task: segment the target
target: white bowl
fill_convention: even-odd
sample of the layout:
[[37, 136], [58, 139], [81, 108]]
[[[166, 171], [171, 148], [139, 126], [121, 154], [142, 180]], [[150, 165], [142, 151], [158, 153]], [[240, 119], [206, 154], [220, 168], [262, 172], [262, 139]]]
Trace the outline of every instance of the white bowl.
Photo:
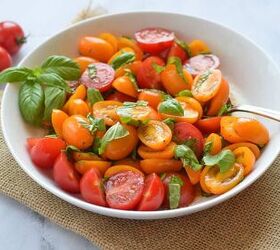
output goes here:
[[[58, 54], [73, 57], [77, 56], [77, 46], [79, 38], [84, 35], [95, 35], [105, 31], [120, 35], [128, 35], [132, 36], [134, 32], [144, 27], [157, 26], [172, 30], [181, 38], [187, 41], [197, 38], [205, 40], [211, 49], [221, 60], [221, 70], [232, 85], [235, 93], [240, 93], [237, 99], [247, 103], [269, 108], [280, 109], [280, 73], [275, 63], [258, 46], [241, 35], [221, 25], [199, 18], [180, 14], [156, 12], [131, 12], [98, 17], [88, 20], [61, 31], [43, 43], [21, 61], [20, 66], [32, 67], [41, 63], [43, 59], [50, 55]], [[43, 132], [28, 125], [22, 120], [18, 107], [18, 84], [9, 84], [5, 90], [2, 103], [2, 126], [5, 139], [12, 154], [24, 171], [40, 185], [55, 195], [72, 204], [87, 210], [104, 215], [122, 218], [139, 219], [155, 219], [175, 217], [190, 214], [216, 205], [234, 196], [250, 185], [262, 175], [272, 163], [280, 151], [280, 126], [275, 122], [264, 120], [271, 133], [271, 139], [258, 160], [252, 173], [233, 189], [222, 195], [198, 199], [188, 207], [171, 210], [145, 212], [117, 210], [98, 206], [87, 203], [79, 198], [65, 192], [55, 185], [52, 179], [45, 175], [34, 166], [30, 159], [25, 146], [27, 137], [40, 136]]]

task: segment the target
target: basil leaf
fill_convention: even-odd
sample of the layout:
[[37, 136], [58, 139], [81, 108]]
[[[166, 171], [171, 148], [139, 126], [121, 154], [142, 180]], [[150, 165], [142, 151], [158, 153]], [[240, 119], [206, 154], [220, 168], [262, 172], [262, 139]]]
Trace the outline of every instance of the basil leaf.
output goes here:
[[111, 141], [125, 137], [129, 135], [129, 131], [122, 125], [118, 122], [107, 130], [107, 131], [101, 140], [100, 146], [98, 152], [99, 150], [99, 154], [103, 154], [106, 148], [106, 147], [110, 141]]
[[111, 62], [111, 66], [112, 66], [114, 70], [116, 70], [122, 66], [129, 63], [133, 62], [135, 59], [135, 54], [131, 52], [125, 52], [121, 54], [112, 60], [114, 61]]
[[181, 91], [175, 96], [180, 97], [193, 97], [192, 92], [189, 90], [183, 90]]
[[196, 138], [189, 138], [191, 139], [187, 139], [186, 142], [185, 140], [183, 144], [187, 146], [193, 151], [195, 152], [196, 150], [197, 145], [198, 141], [198, 139]]
[[80, 152], [80, 150], [76, 147], [72, 145], [68, 145], [65, 150], [66, 155], [68, 159], [71, 159], [72, 155], [72, 152]]
[[95, 137], [94, 142], [92, 148], [92, 152], [96, 154], [99, 154], [99, 150], [101, 143], [101, 139], [99, 137]]
[[42, 73], [54, 73], [66, 80], [75, 80], [79, 78], [80, 76], [80, 68], [76, 62], [69, 58], [64, 56], [59, 56], [53, 55], [55, 56], [50, 56], [42, 63], [41, 67]]
[[235, 156], [232, 151], [227, 149], [228, 150], [223, 150], [219, 153], [215, 155], [212, 155], [208, 154], [203, 157], [203, 159], [202, 159], [206, 166], [212, 166], [216, 165], [219, 166], [221, 174], [229, 170], [235, 162]]
[[20, 111], [25, 121], [29, 123], [37, 126], [41, 124], [42, 117], [44, 113], [44, 92], [42, 86], [38, 83], [29, 82], [25, 82], [21, 87], [19, 91], [19, 105]]
[[44, 96], [45, 96], [44, 100], [44, 104], [45, 108], [43, 118], [44, 121], [50, 121], [53, 109], [59, 109], [64, 105], [66, 98], [66, 92], [63, 90], [56, 87], [48, 86], [44, 88]]
[[168, 60], [167, 64], [174, 64], [176, 68], [176, 70], [180, 77], [187, 83], [187, 79], [186, 79], [184, 74], [183, 72], [183, 68], [181, 60], [179, 57], [171, 56], [173, 57], [169, 57]]
[[212, 149], [213, 145], [213, 141], [209, 141], [205, 143], [203, 151], [205, 155], [209, 153]]
[[171, 178], [170, 182], [168, 183], [179, 184], [181, 186], [185, 185], [184, 184], [184, 183], [181, 178], [175, 175], [174, 174]]
[[163, 120], [164, 123], [169, 126], [169, 127], [172, 131], [174, 128], [174, 124], [176, 123], [175, 119], [169, 118], [167, 118]]
[[170, 209], [175, 209], [179, 207], [181, 187], [180, 184], [176, 183], [169, 183], [168, 186], [168, 191], [169, 205]]
[[165, 67], [155, 63], [154, 61], [152, 64], [153, 69], [158, 73], [160, 74], [163, 70], [164, 72]]
[[104, 119], [100, 118], [94, 118], [90, 113], [89, 115], [88, 113], [87, 118], [89, 122], [79, 121], [79, 122], [83, 127], [87, 129], [93, 134], [98, 130], [99, 131], [105, 131], [106, 129], [106, 128], [105, 124]]
[[37, 78], [38, 82], [47, 86], [56, 87], [60, 89], [65, 90], [70, 93], [71, 91], [71, 90], [67, 83], [63, 78], [56, 74], [52, 73], [42, 73], [44, 74], [40, 74]]
[[133, 74], [131, 70], [127, 69], [125, 69], [125, 76], [127, 76], [133, 85], [136, 90], [138, 91], [139, 89], [139, 87], [138, 87], [135, 75]]
[[176, 44], [177, 44], [185, 51], [188, 56], [188, 57], [192, 57], [190, 48], [189, 47], [187, 43], [181, 40], [177, 39], [175, 39]]
[[224, 104], [220, 109], [218, 113], [218, 116], [221, 116], [229, 114], [231, 110], [233, 107], [234, 106], [230, 103], [226, 103], [228, 104]]
[[90, 64], [87, 68], [89, 77], [92, 79], [94, 79], [97, 75], [97, 70], [96, 65], [92, 64]]
[[0, 73], [0, 83], [15, 82], [22, 82], [27, 80], [29, 76], [33, 74], [33, 72], [31, 69], [25, 68], [20, 68], [12, 67], [5, 70]]
[[184, 110], [180, 103], [175, 99], [167, 99], [167, 100], [160, 103], [158, 107], [158, 111], [161, 113], [173, 115], [179, 116], [183, 116], [184, 114]]
[[184, 167], [190, 167], [195, 171], [199, 171], [202, 167], [202, 166], [199, 162], [195, 154], [188, 146], [184, 145], [177, 145], [175, 148], [175, 157], [181, 159], [182, 162]]
[[87, 99], [89, 102], [91, 107], [93, 107], [91, 106], [97, 102], [102, 101], [104, 100], [102, 95], [99, 90], [98, 90], [94, 88], [88, 88], [87, 91]]

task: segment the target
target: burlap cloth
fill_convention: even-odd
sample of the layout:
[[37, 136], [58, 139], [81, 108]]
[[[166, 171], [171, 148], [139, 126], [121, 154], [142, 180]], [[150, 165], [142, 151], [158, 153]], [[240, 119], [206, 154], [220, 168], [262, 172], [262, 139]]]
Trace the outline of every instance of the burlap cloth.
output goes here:
[[0, 154], [1, 158], [0, 169], [0, 191], [7, 196], [11, 197], [54, 222], [83, 236], [102, 249], [212, 249], [280, 249], [280, 168], [280, 156], [262, 178], [250, 187], [232, 199], [213, 208], [187, 216], [178, 218], [153, 221], [138, 221], [118, 219], [101, 216], [81, 209], [61, 200], [42, 188], [29, 177], [18, 165], [9, 152], [0, 129]]

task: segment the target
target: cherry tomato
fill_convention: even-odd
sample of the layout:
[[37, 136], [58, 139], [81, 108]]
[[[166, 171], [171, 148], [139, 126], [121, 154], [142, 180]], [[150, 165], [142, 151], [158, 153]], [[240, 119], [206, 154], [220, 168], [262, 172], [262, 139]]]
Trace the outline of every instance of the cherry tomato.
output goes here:
[[154, 56], [150, 56], [145, 59], [142, 64], [138, 71], [137, 76], [137, 82], [140, 88], [156, 89], [160, 89], [162, 88], [160, 82], [161, 81], [160, 74], [155, 70], [154, 65], [164, 66], [164, 62], [161, 58]]
[[171, 141], [172, 137], [172, 133], [169, 127], [164, 123], [160, 121], [155, 120], [151, 120], [145, 125], [139, 127], [137, 133], [138, 131], [138, 136], [142, 143], [151, 148], [155, 150], [163, 150]]
[[135, 102], [136, 100], [136, 99], [132, 97], [117, 91], [107, 96], [106, 99], [107, 100], [122, 102]]
[[56, 138], [50, 138], [44, 137], [46, 138], [40, 138], [31, 149], [30, 152], [31, 159], [36, 166], [40, 168], [45, 169], [52, 168], [57, 157], [60, 154], [61, 150], [65, 149], [66, 145], [64, 141], [60, 139]]
[[61, 110], [55, 109], [52, 110], [51, 121], [52, 125], [55, 132], [57, 136], [62, 137], [62, 129], [64, 121], [69, 117], [66, 113]]
[[210, 53], [209, 47], [208, 46], [204, 41], [200, 40], [194, 40], [187, 46], [189, 46], [190, 52], [192, 57], [199, 55], [197, 54]]
[[160, 207], [162, 203], [164, 198], [165, 192], [164, 186], [159, 176], [154, 173], [153, 173], [149, 175], [145, 178], [145, 180], [143, 194], [142, 198], [137, 208], [137, 210], [144, 211], [152, 211], [156, 210]]
[[238, 147], [240, 148], [236, 148], [233, 152], [236, 158], [236, 163], [242, 164], [242, 165], [244, 168], [244, 174], [245, 176], [249, 174], [252, 170], [254, 166], [256, 159], [256, 158], [253, 152], [247, 147]]
[[114, 162], [116, 166], [117, 165], [126, 165], [131, 166], [135, 168], [140, 169], [140, 164], [139, 160], [137, 160], [130, 158], [125, 158]]
[[205, 144], [208, 143], [212, 143], [211, 148], [209, 153], [213, 155], [215, 155], [219, 153], [221, 151], [222, 147], [222, 140], [221, 136], [215, 133], [211, 133], [206, 139]]
[[209, 117], [211, 118], [206, 118], [198, 120], [194, 125], [201, 131], [206, 134], [215, 133], [220, 131], [220, 125], [221, 117]]
[[133, 49], [135, 53], [136, 59], [136, 60], [141, 61], [143, 57], [143, 53], [142, 51], [134, 40], [124, 37], [119, 37], [118, 40], [118, 45], [119, 49], [127, 47], [129, 47]]
[[175, 141], [181, 144], [184, 143], [189, 140], [194, 140], [193, 148], [194, 147], [195, 148], [195, 152], [198, 158], [202, 153], [204, 145], [204, 139], [202, 134], [196, 127], [189, 123], [185, 122], [177, 122], [179, 123], [175, 123], [173, 134]]
[[145, 159], [140, 161], [140, 166], [141, 170], [147, 174], [155, 173], [160, 174], [166, 172], [172, 172], [181, 170], [182, 166], [182, 162], [179, 160], [169, 159], [155, 158], [153, 159]]
[[220, 125], [220, 132], [224, 139], [231, 143], [233, 143], [244, 142], [245, 140], [237, 133], [235, 129], [235, 125], [238, 120], [238, 117], [230, 116], [224, 116], [221, 118]]
[[115, 73], [113, 69], [110, 65], [103, 63], [92, 63], [94, 64], [90, 64], [86, 71], [83, 73], [80, 79], [81, 83], [87, 86], [85, 87], [98, 89], [100, 92], [104, 92], [110, 89], [112, 85], [112, 83], [114, 79]]
[[103, 175], [107, 169], [111, 166], [111, 162], [100, 160], [80, 160], [76, 162], [75, 163], [75, 168], [79, 173], [83, 175], [84, 174], [88, 171], [93, 168], [96, 169], [98, 169], [101, 174]]
[[143, 100], [148, 102], [149, 106], [150, 106], [156, 110], [160, 102], [162, 102], [164, 99], [164, 94], [166, 94], [162, 91], [154, 89], [142, 89], [139, 94], [138, 96], [138, 100]]
[[101, 176], [99, 171], [98, 170], [93, 168], [86, 172], [83, 176], [80, 183], [80, 188], [83, 199], [90, 203], [101, 206], [107, 206], [106, 200], [105, 198], [104, 187], [103, 185]]
[[135, 98], [139, 97], [138, 96], [137, 86], [136, 85], [131, 78], [125, 75], [117, 78], [113, 81], [112, 86], [117, 90], [122, 93], [132, 97]]
[[155, 158], [162, 159], [172, 159], [174, 156], [174, 152], [176, 145], [174, 142], [170, 142], [170, 144], [166, 146], [163, 150], [158, 151], [144, 145], [140, 145], [138, 148], [138, 154], [144, 159], [151, 159]]
[[90, 57], [82, 56], [80, 56], [74, 59], [74, 60], [79, 66], [82, 74], [86, 69], [87, 69], [90, 64], [98, 62], [96, 60]]
[[169, 207], [169, 195], [168, 184], [171, 180], [173, 175], [179, 178], [183, 181], [184, 185], [182, 186], [181, 187], [180, 194], [181, 194], [180, 198], [179, 207], [185, 207], [192, 203], [195, 197], [195, 190], [189, 179], [184, 175], [177, 173], [167, 173], [164, 179], [163, 178], [163, 182], [165, 190], [165, 197], [163, 205], [163, 207]]
[[140, 170], [132, 166], [128, 165], [117, 165], [113, 166], [107, 169], [105, 173], [104, 172], [104, 177], [107, 178], [112, 176], [118, 173], [128, 171], [134, 172], [139, 174], [144, 175]]
[[135, 33], [135, 37], [138, 44], [143, 51], [152, 54], [157, 54], [166, 49], [171, 47], [173, 43], [175, 37], [174, 33], [165, 29], [159, 28], [147, 28], [139, 31]]
[[114, 53], [116, 53], [118, 49], [118, 41], [117, 39], [113, 34], [109, 33], [102, 33], [98, 35], [100, 36], [99, 37], [111, 44], [112, 48], [113, 46]]
[[95, 154], [91, 152], [86, 152], [74, 151], [73, 153], [72, 151], [72, 156], [75, 162], [76, 161], [80, 161], [84, 160], [89, 161], [102, 161], [102, 158], [101, 158]]
[[16, 54], [24, 43], [26, 42], [26, 38], [22, 29], [17, 23], [9, 21], [5, 21], [0, 23], [0, 46], [1, 46], [7, 50], [11, 55]]
[[79, 193], [80, 191], [80, 177], [78, 173], [75, 169], [73, 165], [67, 158], [66, 154], [62, 151], [57, 158], [54, 165], [53, 174], [55, 182], [64, 190], [71, 193]]
[[90, 112], [89, 108], [87, 103], [81, 99], [75, 99], [71, 101], [70, 100], [69, 106], [68, 113], [70, 116], [73, 115], [80, 115], [86, 117]]
[[3, 48], [0, 45], [0, 72], [5, 69], [11, 67], [12, 63], [12, 59], [8, 52]]
[[181, 62], [184, 63], [185, 61], [188, 57], [188, 56], [185, 50], [179, 45], [178, 45], [175, 41], [169, 51], [168, 55], [168, 59], [170, 57], [176, 57], [180, 58]]
[[27, 148], [29, 152], [30, 152], [30, 151], [37, 143], [38, 142], [43, 138], [27, 138]]
[[116, 174], [109, 178], [105, 186], [106, 200], [109, 206], [113, 208], [125, 210], [129, 210], [135, 208], [140, 201], [142, 197], [144, 186], [144, 178], [141, 174], [130, 171], [121, 172]]
[[62, 109], [64, 112], [68, 113], [69, 105], [72, 100], [76, 99], [80, 99], [84, 100], [85, 99], [87, 94], [87, 90], [85, 86], [81, 84], [82, 85], [80, 85], [76, 88], [74, 93], [72, 94], [68, 100], [64, 105]]
[[259, 148], [255, 144], [247, 142], [242, 142], [240, 143], [234, 143], [229, 145], [224, 148], [225, 149], [229, 149], [233, 151], [238, 148], [241, 147], [246, 147], [250, 149], [253, 153], [254, 154], [256, 159], [258, 159], [261, 153]]

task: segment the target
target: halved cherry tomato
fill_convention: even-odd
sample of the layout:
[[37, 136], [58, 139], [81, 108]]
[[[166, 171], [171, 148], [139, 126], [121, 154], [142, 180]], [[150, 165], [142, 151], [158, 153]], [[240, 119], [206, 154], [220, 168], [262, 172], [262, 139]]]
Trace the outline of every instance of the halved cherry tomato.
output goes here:
[[122, 106], [122, 103], [118, 101], [98, 101], [100, 102], [96, 102], [93, 106], [93, 113], [94, 117], [99, 118], [103, 118], [105, 122], [106, 125], [111, 126], [115, 124], [118, 120], [119, 118], [116, 112], [116, 109], [121, 106]]
[[107, 96], [106, 99], [107, 100], [122, 102], [135, 102], [136, 100], [136, 99], [130, 96], [124, 94], [120, 92], [117, 91]]
[[170, 142], [170, 144], [166, 146], [163, 150], [158, 151], [153, 149], [149, 147], [144, 145], [140, 145], [138, 148], [138, 154], [144, 159], [152, 159], [156, 158], [161, 159], [172, 159], [174, 156], [174, 152], [176, 145], [174, 142]]
[[194, 171], [191, 167], [187, 166], [183, 167], [185, 168], [187, 174], [192, 185], [195, 185], [200, 182], [201, 172], [202, 171]]
[[55, 182], [64, 190], [71, 193], [79, 193], [80, 191], [80, 185], [79, 180], [80, 182], [80, 177], [78, 173], [75, 169], [73, 165], [67, 158], [66, 154], [62, 151], [57, 158], [54, 165], [53, 174]]
[[145, 59], [142, 64], [137, 73], [137, 82], [140, 88], [160, 89], [162, 88], [160, 83], [161, 79], [160, 74], [155, 70], [154, 65], [164, 66], [164, 62], [161, 58], [154, 56], [150, 56]]
[[182, 166], [182, 162], [178, 160], [170, 159], [163, 159], [155, 158], [153, 159], [149, 159], [141, 160], [140, 162], [140, 166], [141, 170], [147, 174], [155, 173], [159, 174], [167, 172], [174, 172], [181, 170]]
[[69, 102], [68, 110], [68, 114], [71, 116], [72, 115], [80, 115], [86, 117], [90, 112], [89, 108], [87, 103], [81, 99], [74, 99]]
[[135, 37], [141, 49], [145, 52], [152, 54], [157, 54], [166, 49], [171, 47], [175, 38], [175, 36], [173, 32], [160, 28], [147, 28], [139, 31], [135, 33]]
[[168, 55], [168, 59], [170, 57], [176, 57], [180, 58], [181, 62], [182, 63], [186, 62], [185, 61], [188, 57], [188, 56], [185, 50], [179, 45], [175, 42], [173, 42], [173, 44], [169, 51]]
[[194, 140], [194, 144], [192, 146], [194, 147], [196, 156], [199, 157], [202, 153], [204, 145], [204, 139], [201, 133], [196, 127], [189, 123], [185, 122], [178, 122], [180, 123], [175, 123], [173, 134], [174, 138], [174, 140], [180, 144], [187, 142], [189, 140]]
[[133, 49], [135, 53], [136, 59], [137, 60], [141, 61], [143, 57], [143, 53], [142, 51], [134, 40], [126, 38], [127, 37], [119, 37], [118, 40], [118, 45], [119, 49], [127, 47], [129, 47]]
[[214, 97], [217, 93], [220, 87], [222, 80], [222, 75], [220, 70], [216, 69], [214, 70], [210, 70], [200, 74], [195, 77], [192, 87], [192, 93], [195, 98], [200, 101], [204, 102], [208, 101]]
[[90, 57], [82, 56], [80, 56], [74, 59], [74, 60], [79, 66], [82, 74], [86, 69], [87, 69], [90, 64], [95, 63], [98, 61]]
[[170, 64], [165, 67], [165, 69], [160, 73], [161, 81], [163, 86], [167, 91], [169, 93], [174, 96], [181, 91], [187, 89], [191, 89], [193, 79], [191, 75], [187, 70], [183, 69], [184, 78], [181, 77], [178, 73], [175, 65], [174, 64]]
[[244, 176], [248, 175], [252, 170], [254, 166], [256, 159], [256, 158], [252, 151], [247, 147], [238, 147], [240, 148], [236, 148], [233, 152], [236, 158], [236, 162], [240, 164], [244, 167]]
[[94, 88], [100, 91], [100, 92], [104, 92], [110, 89], [115, 75], [114, 69], [109, 65], [104, 63], [92, 63], [94, 64], [90, 64], [86, 71], [83, 73], [80, 79], [81, 83], [85, 85], [88, 88]]
[[73, 159], [76, 161], [86, 160], [87, 161], [100, 161], [103, 159], [101, 158], [95, 154], [91, 152], [75, 152], [75, 150], [72, 154]]
[[68, 118], [64, 121], [62, 131], [62, 135], [67, 144], [72, 145], [76, 147], [81, 150], [86, 149], [91, 146], [94, 140], [94, 135], [92, 135], [88, 129], [84, 127], [84, 123], [89, 125], [89, 123], [88, 119], [82, 116], [78, 115], [73, 115]]
[[81, 55], [91, 57], [97, 60], [102, 62], [106, 62], [111, 58], [114, 53], [114, 49], [112, 45], [103, 39], [97, 37], [89, 36], [85, 36], [80, 39], [79, 46], [79, 51]]
[[115, 79], [112, 84], [113, 87], [120, 92], [132, 97], [137, 98], [138, 96], [138, 92], [136, 88], [136, 86], [128, 76], [124, 75], [125, 76], [121, 76]]
[[104, 187], [103, 185], [101, 176], [98, 170], [93, 168], [94, 169], [91, 169], [83, 175], [83, 176], [80, 183], [81, 194], [83, 198], [84, 199], [88, 202], [96, 205], [103, 206], [107, 207], [107, 203], [105, 197]]
[[150, 106], [156, 110], [160, 102], [162, 102], [164, 99], [164, 92], [154, 89], [142, 89], [139, 94], [138, 96], [138, 100], [140, 100], [147, 101], [149, 105]]
[[144, 179], [143, 175], [135, 172], [129, 171], [124, 171], [126, 172], [121, 172], [114, 175], [110, 177], [105, 186], [106, 200], [109, 206], [113, 208], [125, 210], [129, 210], [135, 208], [140, 201], [142, 197], [144, 186]]
[[69, 117], [66, 113], [61, 110], [55, 109], [52, 110], [51, 121], [52, 125], [54, 130], [57, 135], [57, 136], [62, 137], [62, 129], [64, 121]]
[[223, 79], [222, 80], [221, 85], [217, 93], [210, 101], [208, 108], [207, 115], [210, 116], [218, 115], [219, 111], [224, 104], [226, 104], [229, 98], [229, 85], [227, 81]]
[[159, 176], [154, 173], [153, 173], [149, 175], [145, 178], [145, 180], [143, 194], [142, 198], [137, 208], [137, 210], [144, 211], [150, 211], [157, 210], [161, 205], [163, 201], [165, 195], [165, 191], [164, 186]]
[[237, 143], [231, 144], [225, 147], [224, 149], [231, 149], [229, 150], [233, 151], [238, 148], [241, 147], [248, 147], [253, 153], [254, 154], [256, 159], [258, 159], [260, 155], [260, 149], [255, 144], [247, 142], [240, 142], [242, 143]]
[[137, 160], [130, 158], [125, 158], [114, 162], [115, 165], [126, 165], [131, 166], [135, 168], [140, 169], [140, 164], [139, 160]]
[[211, 133], [207, 138], [205, 142], [206, 143], [210, 143], [211, 141], [211, 149], [209, 153], [213, 155], [217, 154], [221, 151], [222, 147], [222, 140], [221, 136], [215, 133]]
[[209, 53], [210, 51], [208, 46], [204, 41], [200, 40], [194, 40], [188, 45], [191, 53], [192, 58], [193, 57], [199, 54], [205, 53]]
[[108, 42], [113, 48], [114, 53], [116, 53], [117, 52], [119, 48], [118, 45], [118, 41], [117, 39], [113, 34], [109, 33], [103, 33], [99, 34], [99, 37]]
[[155, 150], [163, 150], [171, 141], [172, 137], [172, 133], [169, 127], [164, 123], [160, 121], [152, 120], [145, 125], [139, 127], [137, 133], [138, 131], [138, 136], [142, 143], [151, 148]]
[[244, 177], [244, 168], [241, 164], [235, 163], [227, 172], [223, 173], [220, 172], [219, 167], [215, 166], [206, 169], [207, 171], [203, 176], [204, 180], [203, 180], [207, 189], [208, 190], [212, 193], [215, 194], [222, 194], [228, 191], [238, 184], [240, 182], [241, 182]]
[[87, 94], [87, 90], [85, 86], [83, 85], [79, 85], [76, 89], [74, 93], [73, 93], [65, 104], [62, 109], [64, 112], [68, 113], [69, 105], [72, 100], [76, 99], [80, 99], [84, 100], [85, 99]]
[[244, 140], [243, 138], [238, 135], [235, 129], [235, 125], [238, 119], [237, 117], [231, 116], [225, 116], [221, 118], [220, 127], [221, 125], [221, 134], [225, 140], [230, 141], [228, 142], [234, 143], [243, 142]]
[[117, 165], [113, 166], [107, 169], [105, 173], [104, 172], [104, 177], [107, 178], [108, 178], [118, 173], [127, 171], [131, 171], [139, 174], [144, 175], [140, 170], [132, 166], [126, 165]]
[[167, 173], [163, 181], [163, 182], [165, 189], [165, 197], [163, 205], [163, 207], [169, 207], [169, 191], [168, 184], [171, 180], [173, 176], [175, 176], [179, 178], [183, 181], [184, 185], [182, 187], [181, 185], [180, 193], [181, 195], [180, 196], [179, 207], [185, 207], [192, 203], [195, 197], [195, 190], [189, 179], [184, 175], [177, 173]]
[[[33, 163], [38, 167], [44, 169], [52, 168], [56, 159], [62, 150], [66, 148], [66, 145], [64, 141], [58, 138], [51, 138], [43, 137], [45, 138], [41, 138], [36, 142], [35, 140], [35, 145], [31, 147], [30, 152], [30, 156]], [[31, 141], [29, 140], [28, 142], [30, 146], [31, 145]]]
[[206, 118], [198, 120], [194, 125], [201, 131], [204, 133], [208, 134], [211, 133], [215, 133], [220, 131], [220, 125], [221, 117], [209, 117], [211, 118]]
[[123, 48], [118, 51], [109, 59], [108, 64], [111, 64], [113, 61], [115, 59], [119, 56], [125, 53], [129, 52], [130, 53], [134, 53], [135, 55], [135, 52], [132, 48], [126, 47], [124, 48]]
[[207, 187], [205, 183], [205, 176], [206, 176], [208, 172], [211, 167], [207, 166], [205, 166], [202, 171], [200, 177], [200, 186], [203, 192], [210, 194], [211, 192]]
[[125, 137], [118, 139], [113, 140], [108, 143], [105, 150], [104, 154], [102, 156], [111, 160], [120, 160], [128, 156], [133, 150], [136, 146], [138, 142], [138, 139], [136, 129], [132, 126], [127, 125], [123, 124], [124, 127], [128, 130], [129, 134]]
[[75, 168], [79, 173], [83, 175], [84, 174], [88, 171], [93, 168], [98, 169], [102, 176], [103, 176], [107, 169], [111, 166], [111, 162], [107, 161], [93, 160], [82, 160], [75, 162]]

